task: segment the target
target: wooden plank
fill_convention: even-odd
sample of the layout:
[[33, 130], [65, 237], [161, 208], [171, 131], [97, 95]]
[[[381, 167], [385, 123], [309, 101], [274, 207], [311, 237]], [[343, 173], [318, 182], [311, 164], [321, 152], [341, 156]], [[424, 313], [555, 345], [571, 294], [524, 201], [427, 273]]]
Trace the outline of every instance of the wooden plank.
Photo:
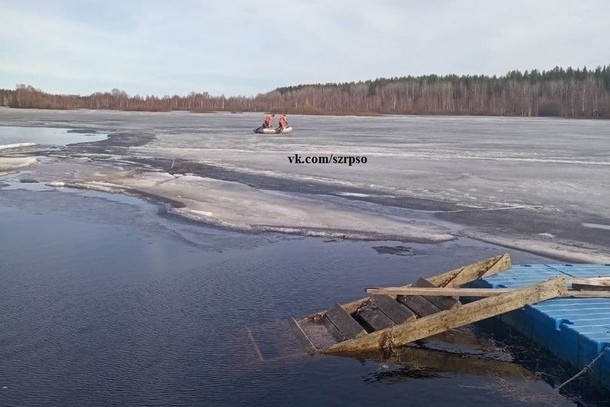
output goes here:
[[315, 346], [308, 336], [305, 333], [299, 324], [294, 318], [290, 318], [290, 323], [294, 331], [298, 338], [302, 341], [306, 348], [307, 353], [312, 354], [316, 353], [317, 350]]
[[336, 304], [329, 309], [325, 316], [339, 331], [344, 339], [353, 339], [361, 336], [366, 335], [366, 331], [359, 325], [357, 321], [352, 318], [339, 304]]
[[422, 296], [399, 296], [396, 300], [404, 305], [421, 317], [430, 315], [441, 311], [441, 309], [436, 306]]
[[435, 276], [426, 279], [437, 287], [458, 287], [469, 282], [505, 271], [511, 268], [511, 262], [509, 254], [507, 253], [484, 260]]
[[[326, 333], [328, 333], [333, 339], [333, 344], [336, 343], [343, 341], [346, 339], [339, 329], [330, 321], [330, 319], [324, 316], [321, 325], [326, 329]], [[319, 349], [324, 349], [324, 348], [320, 346], [316, 346], [318, 350]]]
[[400, 324], [413, 319], [417, 317], [415, 313], [408, 308], [402, 305], [397, 301], [387, 295], [373, 295], [373, 301], [376, 306], [396, 324]]
[[261, 362], [264, 362], [264, 358], [260, 349], [257, 344], [255, 339], [250, 328], [246, 327], [248, 338], [250, 339], [253, 346], [256, 354], [258, 358]]
[[383, 330], [374, 332], [363, 337], [338, 343], [329, 348], [324, 352], [333, 354], [344, 353], [356, 353], [364, 351], [371, 351], [382, 348], [394, 348], [441, 333], [450, 329], [465, 325], [518, 309], [527, 304], [534, 303], [560, 296], [566, 293], [566, 279], [559, 277], [544, 282], [532, 285], [493, 297], [489, 297], [466, 304], [460, 307], [444, 311]]
[[[460, 305], [462, 304], [457, 299], [453, 297], [431, 296], [423, 296], [428, 300], [442, 310], [450, 309]], [[425, 279], [421, 278], [412, 284], [412, 287], [420, 287], [435, 288], [436, 286]]]
[[513, 291], [515, 289], [501, 288], [452, 288], [430, 287], [415, 287], [397, 287], [375, 288], [366, 288], [367, 293], [375, 295], [398, 296], [396, 295], [410, 296], [414, 295], [429, 296], [446, 296], [483, 297], [494, 296]]
[[[321, 320], [315, 321], [308, 318], [301, 318], [297, 319], [297, 323], [307, 337], [312, 343], [316, 350], [325, 349], [340, 341], [338, 331], [331, 322], [320, 316]], [[332, 330], [328, 328], [332, 326]], [[337, 335], [334, 334], [335, 331]]]
[[[412, 287], [388, 287], [384, 288], [371, 288], [367, 289], [368, 294], [380, 295], [387, 294], [391, 299], [391, 296], [419, 296], [424, 295], [447, 296], [480, 297], [490, 297], [514, 291], [516, 289], [500, 288], [496, 289], [492, 288], [436, 288]], [[610, 296], [609, 290], [567, 290], [563, 297], [583, 298], [592, 297], [598, 297], [602, 298]]]
[[373, 304], [369, 304], [369, 305], [358, 312], [358, 316], [364, 320], [368, 325], [376, 331], [384, 329], [395, 325], [393, 321], [381, 311], [378, 307]]

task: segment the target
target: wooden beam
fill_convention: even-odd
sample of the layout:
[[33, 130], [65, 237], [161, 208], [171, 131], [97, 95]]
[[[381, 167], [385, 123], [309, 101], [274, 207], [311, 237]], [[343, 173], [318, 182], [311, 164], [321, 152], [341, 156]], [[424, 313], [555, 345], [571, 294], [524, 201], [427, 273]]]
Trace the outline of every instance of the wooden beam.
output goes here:
[[395, 296], [399, 295], [410, 296], [418, 295], [425, 296], [436, 296], [451, 297], [455, 296], [478, 297], [483, 297], [494, 296], [513, 291], [515, 289], [499, 288], [440, 288], [436, 287], [432, 288], [424, 287], [386, 287], [384, 288], [367, 288], [366, 292], [370, 294], [377, 295], [386, 294], [384, 295]]
[[435, 276], [426, 279], [437, 287], [458, 287], [469, 282], [485, 277], [491, 276], [507, 270], [511, 268], [511, 260], [509, 254], [506, 253], [501, 255], [490, 258]]
[[[367, 293], [375, 295], [402, 296], [417, 296], [428, 295], [441, 296], [486, 297], [496, 296], [502, 294], [514, 291], [516, 289], [500, 288], [435, 288], [413, 287], [387, 287], [383, 288], [366, 288]], [[592, 297], [610, 297], [610, 290], [567, 290], [561, 297], [583, 298]]]
[[444, 332], [450, 329], [465, 325], [518, 309], [527, 304], [535, 303], [560, 296], [566, 293], [566, 279], [559, 277], [544, 282], [528, 286], [496, 296], [486, 298], [466, 304], [454, 309], [444, 311], [380, 331], [374, 332], [360, 338], [345, 341], [336, 344], [327, 349], [325, 353], [336, 354], [342, 353], [347, 354], [386, 348], [394, 348]]

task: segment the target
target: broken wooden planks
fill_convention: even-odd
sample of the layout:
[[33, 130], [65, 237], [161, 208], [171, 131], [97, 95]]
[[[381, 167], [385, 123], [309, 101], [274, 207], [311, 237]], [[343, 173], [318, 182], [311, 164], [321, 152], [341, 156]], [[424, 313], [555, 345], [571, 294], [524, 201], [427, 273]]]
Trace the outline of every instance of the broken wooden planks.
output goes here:
[[[557, 278], [529, 286], [516, 289], [498, 288], [460, 288], [462, 284], [506, 270], [511, 264], [509, 256], [505, 254], [450, 271], [440, 275], [418, 280], [405, 286], [366, 289], [371, 296], [344, 305], [336, 304], [328, 310], [295, 320], [295, 324], [306, 337], [307, 349], [334, 354], [351, 354], [397, 348], [412, 342], [419, 341], [449, 330], [521, 308], [526, 305], [558, 297], [610, 297], [610, 280], [606, 278], [583, 279]], [[464, 305], [458, 301], [460, 297], [468, 297], [471, 301]]]
[[[342, 305], [336, 304], [328, 310], [319, 312], [293, 321], [297, 333], [305, 336], [304, 342], [309, 351], [323, 351], [346, 341], [359, 340], [373, 334], [395, 328], [403, 324], [415, 321], [418, 318], [436, 314], [442, 311], [461, 306], [457, 298], [437, 295], [432, 292], [427, 292], [422, 295], [375, 295]], [[426, 279], [421, 279], [404, 287], [423, 286], [414, 288], [431, 289], [438, 289], [438, 285], [443, 284], [450, 287], [454, 284], [469, 282], [482, 276], [494, 274], [510, 268], [510, 258], [507, 254], [503, 254]]]
[[326, 353], [335, 354], [355, 353], [380, 349], [398, 347], [454, 328], [472, 323], [520, 308], [527, 304], [561, 296], [567, 291], [565, 278], [555, 278], [544, 282], [519, 289], [496, 296], [486, 298], [466, 304], [456, 308], [443, 311], [402, 324], [398, 325], [357, 338], [338, 343], [325, 350]]

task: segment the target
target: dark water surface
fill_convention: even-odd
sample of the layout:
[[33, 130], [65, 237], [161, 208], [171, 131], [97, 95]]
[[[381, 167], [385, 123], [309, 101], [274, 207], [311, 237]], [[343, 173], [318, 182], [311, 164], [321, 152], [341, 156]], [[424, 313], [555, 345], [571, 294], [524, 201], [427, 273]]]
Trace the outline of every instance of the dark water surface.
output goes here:
[[[364, 296], [363, 287], [402, 284], [500, 253], [500, 249], [474, 241], [460, 240], [438, 245], [409, 244], [393, 256], [378, 247], [406, 245], [398, 242], [345, 242], [272, 234], [245, 234], [202, 226], [163, 216], [159, 206], [130, 197], [70, 190], [26, 190], [0, 185], [0, 406], [280, 406], [413, 405], [542, 406], [575, 405], [544, 381], [514, 362], [510, 376], [476, 366], [494, 361], [464, 359], [459, 370], [451, 365], [413, 368], [413, 364], [323, 356], [305, 356], [260, 343], [267, 360], [260, 362], [247, 329], [260, 338], [279, 339], [285, 334], [281, 321]], [[539, 257], [511, 251], [514, 263], [536, 262]], [[439, 354], [432, 352], [430, 362]]]

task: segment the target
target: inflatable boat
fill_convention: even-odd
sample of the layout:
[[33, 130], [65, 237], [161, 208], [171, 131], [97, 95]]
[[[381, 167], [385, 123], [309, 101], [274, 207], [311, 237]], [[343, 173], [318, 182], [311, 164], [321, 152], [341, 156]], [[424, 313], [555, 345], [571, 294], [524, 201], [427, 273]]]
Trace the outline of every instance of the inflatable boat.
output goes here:
[[289, 127], [291, 126], [284, 128], [281, 132], [279, 128], [265, 128], [261, 126], [254, 130], [255, 133], [264, 134], [284, 134], [289, 133], [292, 131], [292, 127]]

